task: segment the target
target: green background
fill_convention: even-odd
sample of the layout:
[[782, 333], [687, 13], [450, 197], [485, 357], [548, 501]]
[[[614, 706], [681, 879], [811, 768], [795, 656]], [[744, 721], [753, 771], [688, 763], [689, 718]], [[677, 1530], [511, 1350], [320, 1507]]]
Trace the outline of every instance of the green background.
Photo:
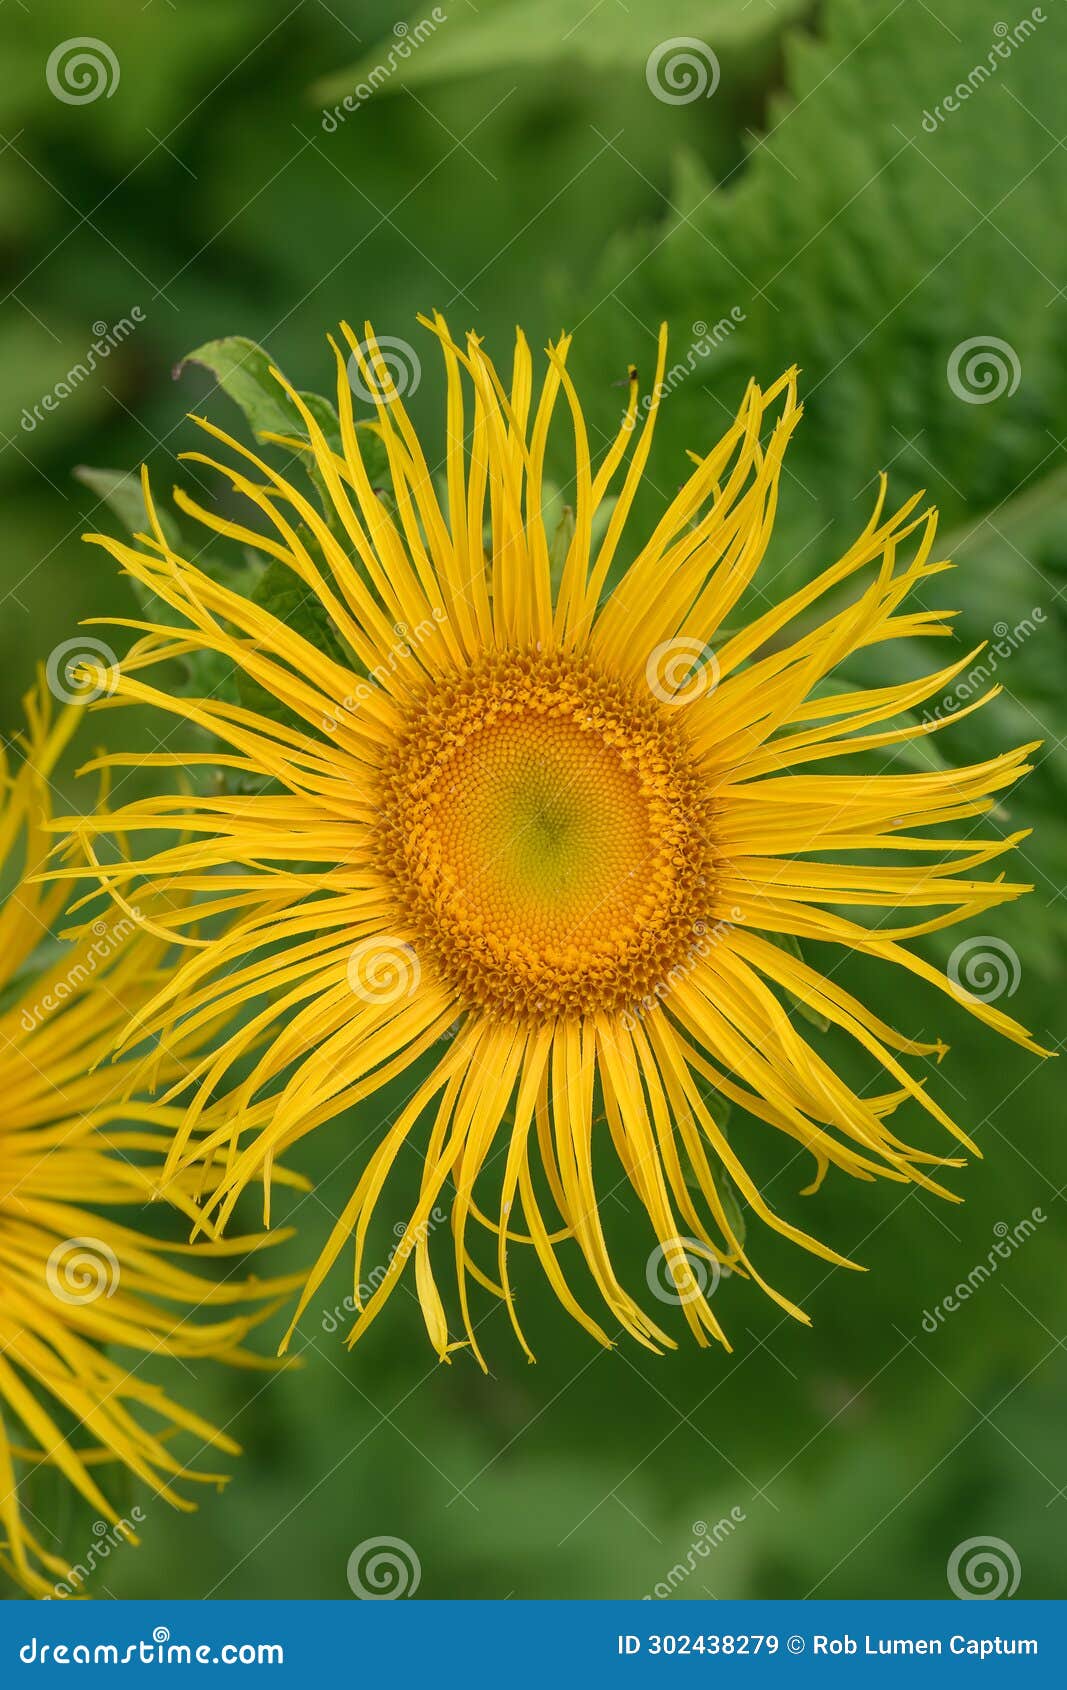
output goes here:
[[[595, 441], [616, 424], [629, 360], [647, 377], [659, 320], [671, 321], [673, 358], [733, 310], [735, 327], [666, 400], [639, 528], [685, 476], [684, 451], [715, 439], [751, 373], [766, 381], [796, 361], [807, 402], [760, 591], [774, 598], [835, 557], [866, 519], [875, 471], [888, 466], [897, 501], [924, 486], [943, 511], [944, 550], [959, 566], [926, 601], [960, 606], [958, 654], [1029, 617], [1037, 628], [996, 663], [1001, 699], [942, 738], [942, 754], [959, 761], [1039, 738], [1038, 768], [993, 824], [1035, 828], [1018, 869], [1034, 894], [980, 923], [1018, 956], [1019, 983], [1007, 1008], [1053, 1047], [1062, 1037], [1064, 817], [1067, 351], [1065, 152], [1059, 137], [1067, 43], [1062, 0], [1046, 0], [1033, 35], [997, 56], [1018, 16], [1000, 0], [776, 0], [464, 0], [333, 133], [320, 118], [423, 17], [376, 1], [100, 0], [90, 24], [122, 67], [112, 96], [75, 106], [49, 93], [44, 65], [56, 44], [87, 29], [85, 7], [63, 2], [0, 11], [0, 210], [4, 239], [0, 720], [12, 732], [36, 665], [88, 615], [134, 613], [128, 589], [81, 530], [113, 521], [72, 474], [79, 463], [126, 469], [146, 460], [165, 489], [194, 405], [239, 428], [239, 414], [199, 371], [170, 379], [183, 353], [222, 334], [254, 336], [305, 389], [330, 385], [325, 335], [343, 315], [418, 346], [424, 377], [411, 403], [433, 451], [441, 444], [441, 381], [415, 312], [439, 306], [506, 360], [516, 321], [536, 343], [567, 325]], [[558, 1309], [533, 1268], [518, 1279], [538, 1365], [525, 1364], [500, 1308], [480, 1306], [491, 1378], [462, 1354], [438, 1368], [406, 1289], [353, 1356], [312, 1310], [303, 1324], [301, 1369], [278, 1376], [173, 1375], [173, 1389], [231, 1427], [246, 1449], [227, 1491], [187, 1519], [130, 1489], [146, 1513], [142, 1549], [116, 1552], [93, 1578], [92, 1595], [349, 1598], [346, 1561], [364, 1539], [402, 1538], [421, 1559], [420, 1597], [642, 1596], [687, 1559], [702, 1522], [744, 1517], [675, 1589], [679, 1596], [943, 1596], [952, 1549], [976, 1535], [1006, 1539], [1021, 1562], [1020, 1596], [1064, 1595], [1064, 1174], [1062, 1069], [997, 1040], [946, 998], [847, 962], [840, 976], [907, 1032], [940, 1032], [953, 1049], [929, 1083], [986, 1154], [957, 1179], [965, 1207], [831, 1177], [816, 1198], [797, 1198], [808, 1172], [754, 1124], [735, 1118], [730, 1131], [777, 1206], [872, 1271], [836, 1272], [767, 1236], [752, 1240], [763, 1271], [812, 1313], [811, 1331], [789, 1321], [751, 1285], [727, 1281], [716, 1295], [735, 1353], [689, 1347], [659, 1360], [628, 1344], [601, 1354]], [[317, 1185], [295, 1212], [306, 1260], [349, 1192], [361, 1145], [385, 1111], [381, 1100], [318, 1134], [300, 1163]], [[650, 49], [669, 36], [698, 36], [715, 48], [722, 72], [713, 96], [675, 105], [653, 97], [644, 72]], [[956, 347], [992, 335], [1010, 345], [1019, 385], [985, 404], [960, 399], [946, 373]], [[94, 322], [115, 323], [137, 306], [145, 320], [115, 354], [32, 430], [20, 420], [86, 351]], [[922, 1318], [1035, 1207], [1047, 1218], [972, 1299], [930, 1333]], [[608, 1222], [638, 1288], [650, 1242], [638, 1216], [613, 1199]], [[85, 739], [147, 744], [150, 724], [98, 716]], [[863, 680], [906, 673], [917, 654], [896, 647], [848, 669]], [[91, 1521], [72, 1517], [64, 1541], [75, 1558], [91, 1543]], [[344, 1268], [329, 1283], [330, 1306], [347, 1292]]]

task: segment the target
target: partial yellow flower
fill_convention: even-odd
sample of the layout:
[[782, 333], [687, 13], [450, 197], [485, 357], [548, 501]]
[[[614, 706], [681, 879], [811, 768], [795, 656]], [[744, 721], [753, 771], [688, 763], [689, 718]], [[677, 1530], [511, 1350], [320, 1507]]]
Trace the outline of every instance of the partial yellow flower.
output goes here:
[[[783, 455], [801, 414], [793, 371], [764, 391], [750, 383], [734, 421], [641, 541], [630, 522], [664, 386], [665, 336], [648, 402], [633, 376], [623, 426], [594, 464], [581, 404], [567, 370], [568, 338], [551, 347], [539, 392], [521, 333], [507, 382], [472, 335], [461, 348], [435, 316], [448, 384], [444, 473], [426, 455], [370, 330], [335, 347], [339, 436], [333, 444], [298, 393], [276, 376], [300, 416], [328, 515], [258, 454], [203, 420], [228, 459], [193, 453], [257, 514], [241, 522], [175, 493], [182, 511], [288, 569], [329, 621], [344, 662], [174, 552], [144, 485], [151, 530], [132, 545], [91, 535], [179, 617], [180, 629], [143, 623], [109, 703], [144, 701], [211, 732], [228, 748], [215, 760], [246, 777], [241, 795], [151, 797], [81, 823], [80, 840], [95, 863], [95, 836], [181, 830], [183, 839], [97, 871], [123, 909], [164, 892], [207, 898], [226, 923], [214, 938], [186, 935], [187, 956], [140, 1016], [132, 1038], [167, 1029], [196, 1040], [209, 1020], [243, 1015], [166, 1095], [190, 1104], [168, 1164], [175, 1174], [215, 1151], [228, 1157], [207, 1191], [204, 1226], [223, 1228], [241, 1191], [293, 1143], [402, 1074], [411, 1078], [405, 1106], [379, 1133], [299, 1302], [298, 1318], [345, 1244], [355, 1238], [356, 1340], [377, 1317], [409, 1261], [430, 1340], [442, 1359], [460, 1341], [484, 1364], [469, 1298], [471, 1278], [501, 1299], [528, 1354], [511, 1281], [516, 1248], [532, 1250], [563, 1307], [604, 1345], [622, 1330], [653, 1350], [675, 1341], [632, 1293], [660, 1274], [698, 1342], [726, 1341], [710, 1295], [721, 1266], [763, 1282], [741, 1237], [729, 1181], [758, 1219], [832, 1263], [844, 1259], [775, 1210], [745, 1169], [744, 1149], [763, 1124], [811, 1155], [816, 1185], [828, 1169], [946, 1192], [936, 1173], [957, 1158], [906, 1143], [889, 1122], [906, 1100], [959, 1145], [974, 1148], [906, 1060], [946, 1048], [902, 1035], [788, 942], [825, 941], [892, 963], [953, 996], [991, 1029], [1036, 1051], [1026, 1031], [993, 1005], [965, 998], [909, 942], [1016, 897], [1026, 887], [977, 872], [1023, 837], [975, 837], [975, 821], [1026, 768], [1027, 746], [964, 769], [894, 770], [893, 751], [941, 725], [896, 719], [946, 688], [970, 656], [914, 681], [860, 691], [828, 680], [850, 653], [896, 638], [947, 634], [949, 611], [904, 608], [908, 595], [949, 567], [934, 554], [935, 516], [914, 498], [887, 516], [885, 481], [860, 538], [808, 586], [744, 619], [738, 609], [771, 540]], [[227, 657], [286, 713], [173, 695], [141, 677], [164, 658], [201, 649]], [[421, 1193], [388, 1267], [360, 1297], [368, 1230], [394, 1163], [408, 1145], [422, 1160]], [[554, 543], [543, 521], [546, 439], [561, 405], [574, 439], [573, 531]], [[882, 1091], [854, 1090], [788, 1014], [797, 998], [851, 1037], [884, 1076]], [[613, 1260], [601, 1208], [605, 1195], [627, 1183], [648, 1215], [650, 1263]], [[367, 470], [353, 408], [348, 358], [374, 403], [391, 475], [384, 491]], [[458, 1324], [439, 1291], [434, 1212], [449, 1184]], [[832, 759], [886, 749], [885, 773], [823, 772]], [[598, 1319], [573, 1290], [569, 1269], [580, 1256], [607, 1312]], [[729, 1140], [721, 1127], [723, 1098], [752, 1118]]]
[[[235, 1456], [239, 1447], [229, 1435], [171, 1399], [149, 1378], [152, 1357], [212, 1358], [243, 1366], [265, 1365], [241, 1346], [247, 1334], [300, 1281], [233, 1278], [234, 1268], [194, 1271], [207, 1258], [237, 1256], [267, 1241], [260, 1236], [194, 1246], [162, 1243], [136, 1221], [137, 1207], [160, 1195], [165, 1157], [181, 1119], [180, 1109], [125, 1099], [132, 1064], [99, 1066], [134, 1013], [160, 988], [165, 942], [142, 934], [132, 918], [95, 922], [70, 946], [53, 944], [66, 900], [64, 887], [43, 888], [39, 876], [50, 848], [50, 775], [82, 712], [74, 705], [54, 720], [44, 686], [26, 700], [28, 731], [14, 766], [0, 750], [0, 876], [14, 885], [0, 905], [0, 1487], [0, 1566], [33, 1596], [80, 1594], [85, 1584], [76, 1567], [95, 1558], [94, 1536], [60, 1545], [27, 1501], [34, 1474], [42, 1466], [56, 1470], [97, 1514], [112, 1541], [137, 1537], [116, 1506], [109, 1469], [123, 1466], [149, 1486], [148, 1507], [157, 1498], [188, 1511], [182, 1481], [224, 1484], [224, 1474], [192, 1470], [203, 1449]], [[199, 1178], [188, 1171], [169, 1183], [166, 1195], [192, 1218]], [[181, 1059], [160, 1053], [160, 1082], [175, 1081], [184, 1071]], [[112, 1356], [111, 1345], [138, 1353], [129, 1365]], [[34, 969], [43, 945], [49, 960]]]

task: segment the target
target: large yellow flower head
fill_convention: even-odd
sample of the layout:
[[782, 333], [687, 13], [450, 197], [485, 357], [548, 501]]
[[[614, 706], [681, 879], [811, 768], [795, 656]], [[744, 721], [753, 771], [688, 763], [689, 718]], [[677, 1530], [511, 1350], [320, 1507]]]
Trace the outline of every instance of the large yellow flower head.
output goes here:
[[[965, 769], [894, 772], [891, 751], [940, 724], [898, 719], [944, 688], [969, 658], [917, 681], [859, 692], [828, 677], [858, 647], [948, 631], [948, 612], [904, 606], [938, 572], [934, 513], [876, 508], [856, 543], [808, 586], [741, 623], [736, 615], [770, 540], [784, 451], [800, 416], [794, 371], [765, 391], [751, 383], [727, 434], [703, 455], [649, 537], [634, 537], [631, 509], [648, 460], [665, 367], [665, 337], [649, 401], [633, 375], [624, 422], [595, 465], [580, 402], [567, 369], [568, 339], [550, 347], [540, 392], [522, 335], [506, 382], [473, 336], [460, 348], [439, 317], [426, 324], [442, 346], [449, 388], [444, 462], [426, 457], [371, 329], [337, 347], [337, 431], [274, 371], [301, 426], [324, 510], [261, 457], [205, 421], [228, 461], [194, 453], [257, 512], [241, 523], [176, 494], [181, 510], [284, 567], [330, 633], [319, 643], [177, 554], [144, 487], [151, 531], [130, 545], [94, 535], [176, 619], [179, 628], [144, 623], [107, 702], [146, 701], [211, 731], [227, 749], [197, 756], [240, 772], [240, 793], [148, 798], [84, 823], [80, 838], [96, 864], [95, 834], [180, 830], [172, 845], [97, 871], [119, 901], [204, 897], [221, 930], [190, 947], [130, 1035], [200, 1038], [207, 1022], [244, 1014], [171, 1091], [190, 1105], [170, 1169], [225, 1150], [225, 1171], [207, 1180], [204, 1226], [221, 1230], [240, 1191], [292, 1143], [402, 1074], [411, 1074], [407, 1102], [381, 1129], [300, 1301], [301, 1311], [353, 1236], [356, 1286], [373, 1213], [402, 1147], [418, 1149], [422, 1189], [388, 1269], [358, 1303], [352, 1342], [373, 1322], [410, 1261], [428, 1333], [440, 1357], [465, 1341], [480, 1361], [470, 1280], [501, 1297], [525, 1349], [512, 1281], [516, 1250], [533, 1251], [564, 1308], [603, 1344], [623, 1331], [654, 1350], [675, 1340], [642, 1305], [647, 1266], [612, 1259], [600, 1202], [627, 1183], [646, 1212], [658, 1265], [698, 1343], [725, 1339], [710, 1297], [721, 1268], [761, 1280], [742, 1239], [733, 1186], [757, 1218], [833, 1263], [843, 1259], [770, 1208], [721, 1122], [726, 1101], [811, 1154], [816, 1185], [828, 1169], [939, 1189], [940, 1151], [909, 1147], [889, 1123], [905, 1101], [963, 1146], [969, 1143], [907, 1061], [945, 1048], [904, 1037], [799, 953], [805, 940], [832, 941], [961, 996], [908, 942], [1014, 897], [1025, 888], [977, 874], [1016, 840], [973, 837], [974, 821], [1024, 769], [1028, 746]], [[272, 707], [172, 695], [141, 676], [161, 660], [199, 650], [228, 658]], [[882, 1090], [853, 1090], [790, 1018], [797, 999], [854, 1039], [883, 1075]], [[574, 444], [573, 524], [551, 537], [544, 521], [546, 441], [568, 416]], [[388, 485], [370, 474], [349, 371], [374, 402]], [[449, 1186], [455, 1284], [448, 1311], [436, 1276], [445, 1247], [430, 1220]], [[960, 999], [990, 1027], [1035, 1050], [1024, 1030], [990, 1004]], [[833, 772], [833, 759], [890, 748], [885, 773]], [[595, 1314], [571, 1287], [579, 1255], [607, 1311]]]
[[[224, 1476], [186, 1467], [205, 1449], [238, 1454], [232, 1438], [171, 1399], [146, 1375], [153, 1357], [214, 1358], [242, 1365], [264, 1365], [240, 1347], [247, 1333], [269, 1310], [240, 1307], [292, 1291], [293, 1281], [263, 1282], [192, 1271], [201, 1258], [236, 1255], [265, 1241], [257, 1237], [198, 1247], [164, 1244], [136, 1224], [137, 1207], [160, 1195], [165, 1155], [181, 1112], [155, 1104], [125, 1102], [131, 1064], [99, 1066], [128, 1020], [160, 984], [163, 943], [143, 936], [130, 918], [92, 923], [72, 946], [52, 945], [65, 900], [61, 888], [43, 891], [39, 876], [51, 846], [49, 777], [81, 711], [71, 707], [52, 723], [46, 689], [26, 700], [29, 730], [16, 768], [0, 750], [0, 874], [16, 880], [0, 907], [0, 1564], [31, 1595], [80, 1594], [94, 1564], [137, 1534], [114, 1502], [114, 1468], [125, 1467], [171, 1505], [189, 1509], [179, 1481], [224, 1482]], [[93, 1530], [60, 1546], [35, 1504], [35, 1474], [43, 1467], [59, 1473], [98, 1515]], [[169, 1183], [167, 1195], [193, 1216], [196, 1181], [187, 1173]], [[131, 1367], [110, 1356], [109, 1345], [140, 1352]], [[161, 1074], [180, 1075], [181, 1060], [160, 1056]]]

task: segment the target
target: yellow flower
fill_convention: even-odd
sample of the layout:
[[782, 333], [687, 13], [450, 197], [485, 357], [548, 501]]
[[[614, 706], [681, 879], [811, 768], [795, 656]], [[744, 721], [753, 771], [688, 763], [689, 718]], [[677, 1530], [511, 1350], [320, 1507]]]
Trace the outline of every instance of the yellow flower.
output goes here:
[[[194, 1456], [203, 1448], [239, 1454], [231, 1437], [175, 1402], [141, 1373], [151, 1356], [211, 1357], [245, 1366], [265, 1365], [240, 1344], [270, 1307], [242, 1312], [240, 1305], [291, 1292], [297, 1282], [206, 1277], [179, 1264], [256, 1248], [264, 1239], [231, 1239], [224, 1247], [163, 1244], [139, 1228], [130, 1210], [161, 1194], [164, 1157], [180, 1119], [180, 1110], [123, 1100], [131, 1064], [95, 1069], [131, 1016], [164, 979], [162, 941], [141, 935], [132, 919], [95, 923], [34, 972], [34, 955], [49, 939], [66, 902], [61, 888], [43, 891], [39, 878], [49, 847], [49, 778], [81, 712], [75, 705], [52, 723], [47, 690], [26, 699], [29, 731], [16, 769], [0, 750], [0, 873], [11, 870], [15, 885], [0, 906], [0, 1435], [0, 1566], [32, 1595], [78, 1593], [107, 1533], [108, 1549], [137, 1536], [109, 1498], [105, 1466], [123, 1465], [166, 1501], [185, 1511], [194, 1505], [175, 1487], [182, 1478], [223, 1484], [222, 1474], [189, 1471], [171, 1441], [183, 1432]], [[28, 1498], [33, 1473], [42, 1466], [56, 1470], [99, 1515], [94, 1533], [58, 1552], [50, 1531], [39, 1525]], [[166, 1192], [188, 1215], [195, 1216], [196, 1179], [185, 1173]], [[126, 1367], [107, 1352], [112, 1344], [141, 1353]], [[161, 1055], [160, 1076], [179, 1077], [181, 1061]]]
[[[639, 544], [630, 513], [646, 467], [665, 367], [664, 335], [650, 401], [641, 404], [635, 373], [623, 425], [596, 465], [561, 339], [536, 397], [531, 352], [520, 333], [508, 386], [471, 335], [463, 350], [434, 318], [447, 372], [447, 449], [440, 477], [424, 452], [371, 330], [335, 347], [339, 434], [331, 443], [305, 401], [275, 372], [298, 415], [327, 515], [257, 454], [202, 420], [237, 463], [194, 453], [257, 512], [243, 523], [175, 494], [182, 511], [288, 569], [333, 633], [331, 653], [176, 554], [143, 485], [151, 530], [133, 545], [91, 536], [178, 616], [179, 629], [143, 623], [110, 702], [146, 701], [213, 733], [228, 747], [216, 760], [244, 777], [241, 795], [149, 798], [83, 824], [81, 838], [95, 865], [94, 834], [180, 830], [186, 837], [141, 859], [97, 869], [117, 900], [208, 894], [226, 924], [215, 938], [188, 938], [188, 956], [139, 1018], [134, 1037], [246, 1014], [167, 1095], [191, 1104], [169, 1162], [175, 1172], [214, 1150], [228, 1159], [206, 1194], [205, 1227], [222, 1229], [241, 1190], [302, 1136], [405, 1073], [411, 1090], [397, 1117], [379, 1128], [353, 1193], [304, 1289], [297, 1319], [352, 1236], [358, 1289], [369, 1227], [391, 1168], [408, 1145], [421, 1157], [421, 1190], [398, 1248], [357, 1304], [353, 1343], [378, 1315], [409, 1260], [429, 1336], [440, 1357], [465, 1341], [483, 1365], [468, 1294], [472, 1277], [502, 1300], [526, 1353], [511, 1280], [517, 1247], [533, 1250], [562, 1306], [603, 1344], [622, 1330], [654, 1350], [674, 1340], [630, 1292], [668, 1288], [699, 1344], [725, 1339], [710, 1298], [720, 1267], [761, 1280], [741, 1237], [730, 1181], [757, 1218], [833, 1263], [844, 1259], [771, 1208], [721, 1127], [724, 1098], [763, 1125], [812, 1154], [817, 1185], [828, 1168], [942, 1190], [932, 1172], [952, 1160], [896, 1137], [889, 1119], [907, 1099], [961, 1144], [974, 1148], [902, 1057], [941, 1056], [944, 1046], [903, 1037], [788, 942], [821, 940], [891, 962], [960, 997], [906, 942], [1013, 898], [1026, 888], [974, 873], [1017, 841], [972, 838], [972, 823], [1024, 769], [1029, 746], [959, 770], [823, 772], [827, 759], [905, 745], [941, 723], [886, 725], [946, 688], [970, 658], [915, 681], [861, 691], [826, 683], [836, 665], [862, 646], [948, 631], [948, 611], [902, 608], [909, 593], [949, 567], [934, 556], [935, 517], [912, 500], [886, 517], [884, 482], [868, 526], [838, 562], [783, 602], [736, 620], [771, 536], [783, 453], [800, 416], [794, 373], [746, 392], [736, 419]], [[173, 696], [140, 678], [150, 664], [200, 649], [223, 655], [285, 711]], [[885, 1076], [880, 1094], [855, 1091], [793, 1023], [785, 1005], [796, 998], [849, 1035]], [[561, 408], [574, 438], [573, 527], [551, 540], [543, 518], [546, 439]], [[656, 1247], [646, 1267], [612, 1260], [601, 1204], [627, 1183], [645, 1210]], [[435, 1209], [449, 1183], [460, 1329], [448, 1318], [436, 1277]], [[354, 417], [347, 351], [388, 456], [389, 486], [374, 484]], [[568, 1274], [579, 1254], [608, 1312], [604, 1324], [579, 1301]], [[960, 999], [987, 1026], [1035, 1050], [1025, 1031], [991, 1004]]]

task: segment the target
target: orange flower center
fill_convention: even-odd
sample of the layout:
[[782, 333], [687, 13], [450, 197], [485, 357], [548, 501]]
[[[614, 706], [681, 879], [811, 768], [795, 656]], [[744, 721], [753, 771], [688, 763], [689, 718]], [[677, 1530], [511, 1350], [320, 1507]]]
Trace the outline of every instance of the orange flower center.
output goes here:
[[470, 1001], [493, 1014], [544, 1018], [624, 1008], [655, 992], [701, 934], [710, 895], [707, 808], [671, 710], [569, 657], [533, 653], [498, 656], [428, 693], [414, 710], [383, 775], [379, 867], [395, 888], [414, 943]]

